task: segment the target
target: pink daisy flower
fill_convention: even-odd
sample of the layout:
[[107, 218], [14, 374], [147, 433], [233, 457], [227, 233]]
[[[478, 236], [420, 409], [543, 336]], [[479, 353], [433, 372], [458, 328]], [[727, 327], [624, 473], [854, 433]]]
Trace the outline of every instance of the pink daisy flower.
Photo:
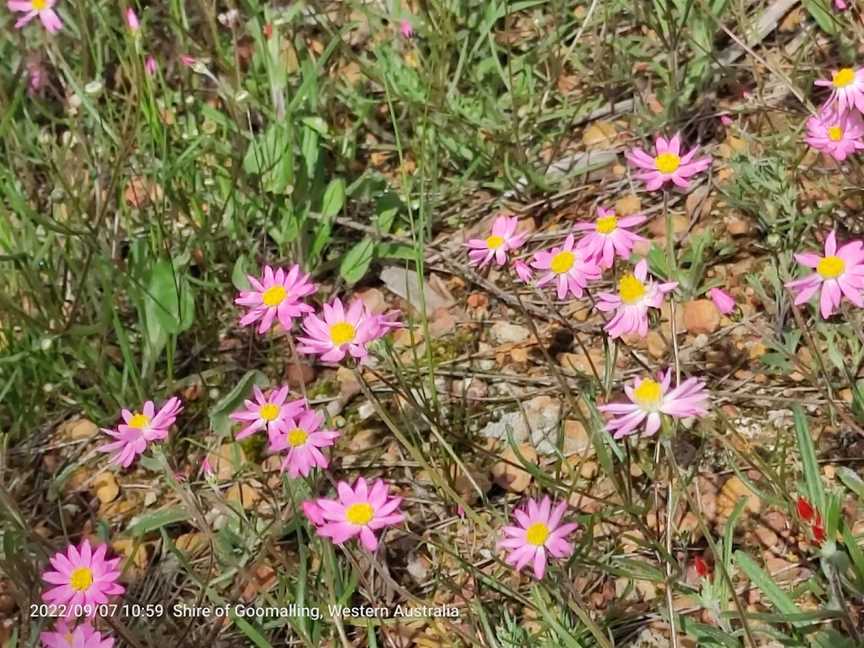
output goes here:
[[484, 239], [470, 239], [466, 245], [470, 248], [469, 259], [471, 264], [481, 268], [494, 259], [498, 266], [504, 265], [507, 260], [507, 253], [517, 249], [524, 244], [525, 235], [515, 233], [519, 223], [517, 217], [509, 217], [501, 215], [494, 221], [490, 235]]
[[248, 423], [236, 436], [236, 440], [242, 440], [258, 431], [266, 428], [269, 435], [277, 434], [284, 423], [291, 420], [302, 412], [305, 408], [305, 400], [301, 399], [285, 402], [289, 392], [289, 386], [283, 386], [265, 393], [256, 384], [253, 388], [254, 400], [245, 400], [243, 409], [228, 415], [232, 420]]
[[325, 362], [340, 362], [347, 353], [361, 361], [368, 356], [367, 344], [385, 331], [389, 324], [383, 324], [379, 316], [370, 315], [363, 302], [358, 298], [354, 299], [346, 311], [339, 297], [335, 298], [331, 303], [323, 305], [322, 318], [315, 314], [307, 315], [303, 321], [303, 328], [308, 336], [298, 338], [298, 351], [309, 354], [321, 355], [321, 360]]
[[513, 268], [521, 282], [529, 284], [533, 276], [533, 272], [528, 264], [521, 260], [517, 260], [513, 265]]
[[316, 286], [308, 280], [310, 275], [302, 273], [299, 265], [295, 264], [286, 272], [280, 267], [274, 272], [270, 266], [265, 266], [263, 275], [259, 280], [251, 276], [247, 277], [254, 290], [240, 292], [235, 300], [236, 304], [246, 307], [250, 311], [240, 319], [240, 326], [247, 326], [259, 320], [258, 333], [262, 334], [268, 331], [277, 317], [284, 330], [290, 330], [294, 317], [313, 312], [313, 308], [300, 300], [318, 290]]
[[398, 510], [402, 497], [389, 497], [387, 484], [379, 479], [369, 487], [362, 477], [357, 480], [353, 489], [344, 481], [337, 483], [338, 500], [318, 499], [316, 503], [320, 510], [320, 515], [325, 523], [317, 526], [317, 535], [330, 538], [333, 543], [339, 545], [358, 535], [363, 546], [370, 552], [377, 550], [378, 540], [375, 532], [386, 527], [395, 525], [403, 521], [404, 517]]
[[51, 632], [40, 632], [40, 639], [44, 648], [112, 648], [115, 640], [107, 634], [104, 638], [93, 626], [89, 621], [84, 621], [71, 628], [66, 619], [59, 619]]
[[847, 112], [839, 115], [833, 111], [824, 111], [818, 115], [809, 118], [806, 124], [807, 132], [804, 141], [813, 148], [830, 156], [839, 161], [843, 161], [848, 156], [864, 148], [864, 123], [858, 113]]
[[369, 331], [369, 340], [371, 341], [382, 337], [391, 331], [403, 327], [403, 323], [397, 320], [401, 317], [401, 311], [397, 310], [392, 310], [385, 313], [376, 315], [369, 314], [369, 317], [372, 321]]
[[145, 71], [149, 76], [153, 76], [157, 71], [158, 67], [158, 63], [153, 55], [148, 55], [145, 60], [144, 67]]
[[43, 601], [49, 604], [67, 605], [67, 616], [73, 615], [75, 606], [92, 606], [95, 615], [95, 606], [107, 603], [110, 596], [124, 594], [125, 588], [117, 582], [121, 574], [116, 568], [121, 559], [117, 558], [105, 560], [107, 545], [103, 544], [93, 551], [89, 541], [84, 539], [77, 548], [70, 544], [65, 552], [58, 552], [49, 561], [56, 571], [47, 571], [41, 576], [44, 581], [53, 586], [42, 595]]
[[116, 440], [101, 446], [97, 450], [108, 453], [114, 453], [110, 460], [126, 468], [135, 460], [137, 456], [143, 453], [151, 442], [167, 438], [169, 431], [183, 407], [179, 398], [171, 397], [157, 413], [153, 401], [147, 401], [140, 412], [132, 412], [126, 409], [121, 410], [121, 415], [124, 422], [118, 426], [117, 430], [102, 428], [102, 431]]
[[511, 550], [505, 561], [520, 572], [528, 563], [533, 563], [533, 571], [536, 579], [541, 580], [545, 573], [548, 552], [553, 558], [560, 559], [569, 557], [573, 551], [573, 545], [565, 539], [579, 527], [574, 523], [561, 524], [562, 517], [567, 508], [567, 502], [561, 502], [553, 507], [549, 497], [545, 496], [539, 504], [533, 499], [529, 499], [525, 508], [514, 510], [513, 515], [517, 525], [504, 527], [503, 532], [506, 537], [499, 543], [500, 547]]
[[848, 7], [847, 3], [843, 0], [834, 0], [834, 6], [836, 10], [842, 11], [846, 10]]
[[829, 101], [835, 101], [840, 112], [844, 112], [856, 107], [859, 111], [864, 112], [864, 68], [855, 69], [848, 67], [833, 71], [831, 79], [820, 79], [815, 81], [815, 85], [832, 89]]
[[535, 253], [531, 266], [536, 269], [548, 271], [535, 283], [539, 287], [555, 280], [557, 287], [557, 295], [559, 300], [563, 300], [569, 292], [576, 298], [580, 298], [589, 281], [598, 279], [602, 273], [600, 268], [594, 260], [587, 259], [582, 251], [574, 248], [574, 237], [571, 233], [566, 239], [562, 247], [554, 247], [548, 251], [542, 251]]
[[301, 507], [304, 514], [313, 526], [318, 527], [326, 523], [326, 522], [323, 516], [323, 511], [315, 501], [309, 500], [302, 502]]
[[616, 416], [607, 423], [607, 428], [618, 439], [634, 434], [637, 428], [645, 421], [645, 425], [642, 436], [653, 436], [661, 427], [661, 415], [665, 414], [673, 418], [700, 417], [706, 415], [709, 397], [704, 382], [693, 378], [689, 378], [673, 389], [669, 389], [671, 381], [671, 371], [667, 370], [659, 383], [651, 378], [636, 378], [632, 386], [625, 384], [625, 392], [631, 403], [611, 403], [597, 407], [600, 411], [608, 412]]
[[712, 288], [707, 293], [707, 294], [717, 308], [722, 314], [727, 315], [736, 309], [736, 303], [733, 297], [726, 292], [719, 288]]
[[637, 148], [631, 149], [626, 155], [629, 162], [634, 166], [643, 170], [635, 176], [646, 183], [646, 190], [653, 191], [659, 189], [669, 182], [685, 190], [689, 185], [689, 178], [706, 170], [711, 164], [711, 157], [706, 157], [693, 160], [698, 150], [698, 146], [682, 155], [680, 137], [677, 133], [668, 141], [661, 136], [656, 136], [655, 147], [655, 157], [650, 155], [641, 149]]
[[324, 420], [324, 416], [312, 410], [305, 410], [298, 418], [286, 420], [282, 426], [275, 432], [270, 432], [270, 444], [269, 449], [273, 452], [288, 451], [281, 465], [282, 472], [287, 470], [290, 476], [295, 478], [301, 475], [305, 478], [315, 466], [324, 469], [328, 466], [328, 461], [320, 449], [334, 445], [336, 439], [341, 435], [337, 432], [332, 430], [319, 430]]
[[646, 239], [628, 230], [645, 222], [646, 218], [643, 214], [636, 214], [619, 219], [615, 215], [614, 210], [598, 207], [596, 220], [592, 223], [577, 223], [573, 229], [589, 233], [578, 241], [577, 248], [585, 251], [588, 257], [595, 260], [603, 269], [612, 267], [616, 254], [624, 259], [628, 259], [635, 244]]
[[129, 7], [125, 12], [125, 16], [126, 22], [128, 27], [131, 32], [137, 32], [140, 28], [140, 23], [137, 15], [133, 8]]
[[604, 328], [612, 339], [631, 334], [636, 334], [644, 338], [648, 331], [648, 308], [660, 308], [665, 294], [677, 288], [678, 282], [656, 283], [648, 279], [648, 262], [643, 259], [635, 266], [634, 272], [623, 275], [618, 283], [618, 293], [599, 293], [597, 308], [603, 312], [615, 311], [615, 315], [607, 323]]
[[62, 22], [53, 8], [56, 4], [56, 0], [8, 0], [7, 7], [12, 11], [24, 13], [17, 21], [14, 25], [16, 29], [20, 29], [34, 18], [38, 16], [46, 30], [50, 33], [57, 33], [62, 27]]
[[795, 259], [801, 264], [816, 271], [801, 279], [788, 282], [784, 285], [795, 295], [795, 305], [806, 303], [821, 289], [820, 302], [820, 311], [823, 318], [828, 318], [835, 312], [844, 296], [856, 306], [864, 308], [864, 248], [864, 243], [859, 240], [850, 242], [838, 249], [836, 239], [836, 233], [832, 230], [826, 239], [824, 247], [825, 256], [821, 257], [815, 253], [794, 254]]

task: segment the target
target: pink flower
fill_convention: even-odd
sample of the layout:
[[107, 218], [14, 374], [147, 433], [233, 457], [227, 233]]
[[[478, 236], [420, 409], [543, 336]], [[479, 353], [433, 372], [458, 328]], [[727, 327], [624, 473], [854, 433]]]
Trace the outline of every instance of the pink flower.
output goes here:
[[116, 568], [121, 558], [105, 559], [107, 545], [101, 545], [93, 551], [89, 541], [84, 539], [78, 548], [70, 544], [67, 548], [66, 553], [58, 552], [49, 561], [56, 571], [47, 571], [41, 576], [44, 581], [53, 586], [42, 595], [43, 601], [49, 604], [66, 605], [67, 616], [73, 615], [77, 606], [93, 606], [90, 616], [95, 616], [95, 606], [107, 603], [109, 596], [124, 594], [125, 588], [117, 582], [121, 574]]
[[513, 265], [513, 269], [514, 269], [520, 281], [527, 284], [532, 280], [533, 272], [528, 264], [521, 260], [517, 260]]
[[124, 422], [120, 424], [116, 430], [103, 428], [102, 431], [117, 440], [96, 448], [101, 452], [112, 453], [111, 461], [126, 468], [135, 460], [137, 456], [143, 453], [151, 442], [165, 439], [168, 435], [170, 428], [183, 408], [180, 399], [172, 396], [156, 414], [153, 401], [147, 401], [140, 412], [132, 412], [126, 409], [122, 410], [121, 415]]
[[711, 158], [707, 157], [693, 160], [699, 148], [694, 148], [681, 156], [681, 146], [680, 137], [677, 133], [668, 142], [661, 136], [656, 136], [655, 149], [656, 156], [652, 156], [638, 148], [631, 149], [626, 156], [631, 165], [643, 170], [635, 176], [646, 183], [646, 190], [653, 191], [659, 189], [670, 182], [679, 187], [685, 189], [689, 186], [689, 178], [706, 170], [711, 164]]
[[301, 503], [301, 507], [305, 515], [312, 525], [316, 527], [323, 526], [326, 522], [323, 516], [323, 511], [315, 501], [308, 500]]
[[511, 550], [505, 561], [519, 571], [532, 562], [535, 579], [541, 580], [545, 573], [548, 552], [553, 558], [560, 559], [569, 557], [573, 551], [572, 544], [565, 539], [579, 526], [574, 523], [561, 524], [562, 517], [567, 508], [567, 502], [560, 502], [553, 508], [549, 497], [545, 496], [539, 504], [533, 499], [529, 499], [525, 508], [515, 510], [513, 515], [518, 526], [505, 526], [503, 532], [506, 538], [499, 543], [500, 547]]
[[577, 248], [585, 251], [588, 257], [596, 261], [600, 267], [604, 269], [612, 267], [616, 253], [623, 259], [628, 259], [636, 243], [646, 239], [626, 229], [640, 225], [647, 219], [643, 214], [637, 214], [619, 219], [615, 215], [614, 210], [600, 207], [597, 210], [597, 219], [592, 223], [577, 223], [573, 229], [590, 233], [578, 241]]
[[26, 71], [28, 86], [28, 95], [33, 96], [39, 94], [45, 85], [47, 77], [47, 73], [40, 60], [29, 60], [26, 65]]
[[312, 410], [305, 410], [299, 417], [285, 420], [276, 432], [271, 432], [269, 449], [274, 452], [288, 450], [281, 467], [283, 472], [287, 470], [290, 476], [295, 478], [299, 475], [308, 476], [312, 468], [317, 467], [323, 469], [328, 466], [328, 461], [320, 449], [334, 445], [336, 439], [341, 435], [337, 432], [332, 430], [319, 430], [324, 420], [323, 415]]
[[96, 631], [92, 624], [88, 621], [84, 621], [71, 628], [66, 619], [59, 619], [54, 627], [53, 631], [40, 633], [40, 639], [44, 648], [112, 648], [114, 644], [114, 639], [107, 635], [103, 638], [100, 632]]
[[535, 283], [538, 287], [553, 281], [557, 282], [557, 293], [558, 299], [564, 299], [570, 291], [575, 298], [580, 298], [589, 281], [598, 279], [601, 275], [601, 270], [595, 261], [585, 258], [582, 251], [574, 249], [574, 237], [571, 233], [566, 239], [562, 247], [555, 247], [548, 251], [540, 251], [535, 254], [531, 264], [534, 269], [549, 271]]
[[414, 35], [414, 30], [412, 25], [410, 21], [406, 19], [402, 19], [400, 23], [400, 32], [402, 36], [406, 39], [411, 39]]
[[330, 538], [333, 543], [339, 545], [358, 535], [363, 546], [370, 552], [377, 550], [378, 542], [375, 532], [386, 527], [400, 523], [404, 518], [398, 510], [402, 497], [389, 497], [388, 487], [383, 480], [378, 480], [369, 488], [365, 480], [361, 476], [357, 481], [353, 489], [344, 481], [337, 483], [338, 500], [318, 499], [316, 503], [325, 522], [317, 528], [318, 535]]
[[209, 458], [206, 454], [201, 463], [201, 471], [206, 479], [208, 479], [215, 475], [215, 471], [209, 461]]
[[736, 304], [734, 298], [720, 288], [712, 288], [707, 293], [710, 298], [719, 311], [723, 314], [726, 315], [735, 310]]
[[689, 378], [670, 391], [671, 371], [667, 370], [659, 383], [651, 378], [636, 378], [632, 386], [625, 384], [625, 393], [632, 403], [611, 403], [597, 407], [600, 411], [609, 412], [616, 416], [607, 423], [607, 429], [614, 434], [615, 440], [633, 434], [643, 421], [646, 421], [643, 436], [653, 436], [661, 426], [661, 415], [665, 414], [675, 418], [681, 418], [706, 415], [709, 397], [704, 382], [693, 378]]
[[720, 115], [720, 120], [721, 124], [725, 127], [731, 126], [734, 123], [732, 117], [727, 114], [723, 113], [725, 114]]
[[612, 339], [633, 333], [645, 338], [648, 331], [648, 308], [661, 308], [664, 295], [677, 287], [677, 282], [657, 283], [647, 279], [648, 271], [647, 261], [643, 259], [635, 266], [634, 272], [623, 275], [618, 283], [618, 293], [599, 293], [597, 308], [603, 312], [616, 311], [604, 328]]
[[855, 69], [847, 67], [832, 72], [832, 79], [820, 79], [815, 81], [815, 85], [832, 89], [829, 101], [836, 101], [838, 111], [843, 112], [855, 108], [864, 113], [864, 68]]
[[518, 223], [518, 217], [508, 217], [501, 215], [494, 221], [490, 235], [484, 239], [470, 239], [466, 245], [470, 248], [469, 259], [471, 264], [482, 268], [494, 258], [498, 266], [504, 265], [507, 260], [507, 253], [520, 247], [524, 244], [525, 238], [523, 234], [516, 234]]
[[369, 314], [368, 316], [372, 321], [369, 331], [370, 341], [377, 339], [384, 336], [392, 330], [403, 327], [403, 322], [397, 321], [401, 316], [400, 310], [392, 310], [385, 313], [375, 315]]
[[307, 315], [303, 322], [303, 328], [308, 337], [298, 337], [298, 351], [309, 354], [319, 354], [323, 362], [340, 362], [347, 353], [361, 361], [368, 356], [366, 345], [382, 332], [382, 320], [377, 316], [370, 315], [363, 302], [357, 297], [346, 310], [339, 298], [335, 298], [331, 303], [323, 305], [322, 318], [314, 314]]
[[128, 27], [131, 32], [136, 32], [140, 29], [140, 25], [138, 17], [133, 8], [129, 7], [125, 13], [126, 22]]
[[821, 257], [815, 253], [794, 254], [795, 258], [800, 264], [817, 271], [803, 278], [788, 282], [784, 285], [795, 295], [795, 306], [805, 303], [821, 289], [820, 304], [820, 311], [823, 318], [828, 318], [835, 312], [844, 296], [856, 306], [864, 308], [864, 248], [864, 243], [858, 240], [850, 242], [837, 249], [836, 234], [833, 229], [826, 239], [824, 247], [825, 256]]
[[843, 0], [834, 0], [834, 5], [837, 10], [842, 11], [846, 10], [848, 7], [847, 3]]
[[807, 144], [839, 161], [845, 160], [847, 156], [863, 149], [864, 124], [859, 114], [850, 112], [838, 115], [835, 111], [823, 111], [819, 115], [811, 117], [806, 121], [807, 133], [804, 139]]
[[186, 67], [190, 67], [194, 66], [197, 62], [196, 58], [188, 54], [181, 54], [179, 58], [181, 63]]
[[258, 333], [262, 334], [268, 331], [277, 317], [283, 328], [287, 331], [291, 329], [293, 318], [313, 312], [313, 308], [300, 300], [316, 291], [316, 286], [308, 280], [310, 275], [301, 273], [300, 265], [295, 264], [286, 272], [280, 267], [274, 272], [270, 266], [265, 266], [263, 276], [259, 279], [251, 276], [247, 277], [254, 290], [240, 292], [239, 296], [235, 299], [235, 303], [249, 309], [248, 313], [241, 318], [240, 325], [247, 326], [259, 320]]
[[228, 415], [231, 419], [247, 423], [246, 427], [236, 434], [236, 440], [242, 440], [258, 431], [266, 428], [269, 435], [277, 434], [284, 423], [293, 419], [305, 409], [305, 400], [301, 399], [285, 402], [290, 389], [287, 385], [270, 391], [265, 394], [257, 385], [253, 387], [254, 400], [245, 400], [243, 409]]
[[153, 55], [148, 55], [145, 60], [144, 67], [145, 71], [149, 76], [153, 76], [157, 72], [158, 66], [156, 59]]
[[15, 28], [19, 29], [31, 21], [34, 17], [38, 16], [46, 30], [50, 33], [57, 33], [62, 27], [62, 23], [58, 15], [53, 8], [58, 0], [8, 0], [7, 7], [12, 11], [25, 13], [15, 24]]

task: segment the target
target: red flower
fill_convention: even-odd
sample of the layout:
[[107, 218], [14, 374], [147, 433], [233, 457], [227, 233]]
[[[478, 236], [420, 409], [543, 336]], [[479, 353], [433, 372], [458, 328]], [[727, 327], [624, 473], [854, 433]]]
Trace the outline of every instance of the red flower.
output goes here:
[[825, 542], [827, 536], [824, 528], [822, 525], [820, 519], [819, 523], [813, 525], [812, 528], [814, 539], [820, 545]]
[[704, 578], [710, 575], [711, 570], [707, 562], [700, 556], [696, 556], [694, 560], [694, 566], [697, 573], [699, 577]]
[[273, 25], [270, 23], [266, 23], [268, 24], [265, 24], [262, 31], [263, 31], [264, 38], [268, 40], [272, 37], [273, 31]]
[[813, 506], [803, 497], [798, 497], [797, 504], [797, 511], [799, 516], [805, 521], [809, 522], [813, 520], [816, 512]]

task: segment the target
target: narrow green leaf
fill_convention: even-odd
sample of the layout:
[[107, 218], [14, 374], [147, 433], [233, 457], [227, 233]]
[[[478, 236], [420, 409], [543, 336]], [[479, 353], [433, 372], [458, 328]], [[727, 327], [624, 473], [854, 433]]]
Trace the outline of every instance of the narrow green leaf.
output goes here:
[[175, 507], [170, 507], [139, 518], [130, 525], [128, 532], [135, 537], [139, 537], [166, 526], [188, 520], [190, 516], [188, 510], [184, 507], [179, 506]]
[[824, 512], [825, 506], [825, 495], [814, 447], [805, 415], [800, 406], [795, 406], [794, 411], [794, 422], [797, 442], [803, 465], [809, 500], [820, 510]]

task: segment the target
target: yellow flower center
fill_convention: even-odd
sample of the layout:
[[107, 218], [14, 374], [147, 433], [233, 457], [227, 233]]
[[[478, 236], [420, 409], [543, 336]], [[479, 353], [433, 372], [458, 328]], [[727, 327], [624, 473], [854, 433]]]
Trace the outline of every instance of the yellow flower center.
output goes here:
[[679, 156], [673, 153], [668, 152], [656, 155], [655, 162], [656, 169], [662, 173], [667, 174], [673, 173], [679, 168], [681, 161]]
[[575, 261], [575, 255], [569, 251], [561, 251], [556, 254], [553, 257], [550, 264], [550, 269], [557, 274], [562, 274], [568, 272], [572, 267]]
[[132, 417], [128, 424], [131, 427], [137, 429], [144, 429], [149, 425], [150, 421], [149, 417], [141, 413], [135, 413]]
[[371, 505], [367, 503], [354, 503], [346, 508], [345, 516], [347, 521], [352, 524], [359, 526], [363, 526], [369, 523], [374, 516], [374, 511]]
[[308, 438], [308, 435], [306, 431], [299, 427], [293, 429], [288, 432], [287, 437], [288, 443], [293, 447], [298, 447], [304, 445]]
[[854, 82], [855, 78], [855, 71], [851, 68], [843, 68], [833, 74], [832, 83], [837, 88], [845, 88]]
[[841, 275], [842, 275], [845, 269], [845, 264], [843, 260], [836, 256], [829, 256], [820, 260], [817, 266], [817, 271], [824, 279], [835, 279]]
[[47, 0], [32, 0], [31, 3], [32, 9], [36, 11], [44, 11], [47, 7]]
[[637, 303], [645, 295], [646, 289], [644, 284], [632, 274], [627, 274], [620, 279], [618, 284], [619, 296], [623, 303], [630, 305]]
[[660, 401], [662, 397], [662, 386], [653, 379], [648, 378], [643, 380], [640, 384], [634, 391], [635, 399], [639, 405], [647, 406], [656, 406]]
[[76, 591], [85, 591], [90, 588], [93, 582], [93, 573], [91, 569], [86, 567], [79, 567], [72, 571], [70, 578], [70, 587]]
[[550, 531], [547, 525], [543, 523], [537, 522], [529, 526], [526, 531], [526, 541], [530, 544], [538, 547], [543, 546], [549, 535]]
[[496, 235], [491, 235], [485, 241], [487, 246], [489, 250], [494, 250], [502, 246], [505, 241], [503, 237]]
[[827, 134], [829, 139], [835, 142], [840, 141], [843, 136], [843, 129], [839, 125], [827, 128]]
[[332, 343], [336, 346], [339, 346], [347, 343], [351, 343], [355, 338], [356, 334], [356, 330], [354, 326], [347, 322], [340, 322], [329, 326], [329, 332]]
[[266, 403], [259, 408], [259, 415], [264, 421], [271, 422], [278, 417], [280, 412], [280, 408], [278, 405], [271, 403]]
[[617, 227], [617, 218], [613, 215], [598, 218], [595, 225], [596, 232], [604, 235], [613, 232]]
[[265, 305], [269, 307], [276, 307], [286, 298], [286, 291], [284, 287], [280, 285], [274, 285], [262, 292], [262, 300]]

